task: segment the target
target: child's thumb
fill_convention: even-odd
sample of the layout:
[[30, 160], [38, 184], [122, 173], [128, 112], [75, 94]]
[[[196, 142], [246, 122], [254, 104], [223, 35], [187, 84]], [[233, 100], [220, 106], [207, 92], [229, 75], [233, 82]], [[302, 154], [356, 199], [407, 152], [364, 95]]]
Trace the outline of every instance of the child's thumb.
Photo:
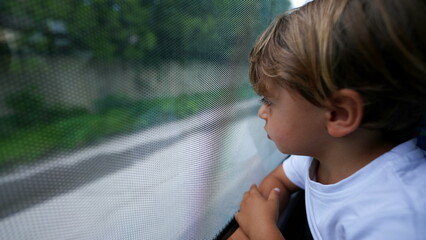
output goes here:
[[269, 201], [273, 201], [274, 202], [278, 205], [279, 205], [279, 195], [281, 190], [279, 188], [275, 188], [272, 190], [271, 191], [268, 198]]

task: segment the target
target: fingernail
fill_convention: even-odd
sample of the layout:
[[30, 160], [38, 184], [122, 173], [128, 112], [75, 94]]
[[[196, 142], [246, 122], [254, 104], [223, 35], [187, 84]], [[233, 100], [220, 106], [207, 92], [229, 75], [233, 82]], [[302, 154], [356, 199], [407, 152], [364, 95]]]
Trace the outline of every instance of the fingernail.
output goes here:
[[273, 190], [279, 193], [281, 190], [278, 188], [274, 188]]

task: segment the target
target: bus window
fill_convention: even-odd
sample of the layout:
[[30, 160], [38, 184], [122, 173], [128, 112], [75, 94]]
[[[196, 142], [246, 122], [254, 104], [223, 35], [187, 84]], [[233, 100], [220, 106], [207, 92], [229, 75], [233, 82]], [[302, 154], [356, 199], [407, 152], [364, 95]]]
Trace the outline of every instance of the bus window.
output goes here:
[[34, 0], [30, 1], [0, 1], [0, 239], [213, 239], [227, 224], [238, 209], [243, 192], [253, 183], [259, 183], [264, 176], [285, 158], [265, 136], [262, 121], [257, 118], [258, 98], [252, 91], [248, 82], [248, 55], [257, 36], [274, 17], [290, 7], [290, 2], [285, 0], [202, 0], [181, 1], [163, 0], [80, 0], [76, 1]]

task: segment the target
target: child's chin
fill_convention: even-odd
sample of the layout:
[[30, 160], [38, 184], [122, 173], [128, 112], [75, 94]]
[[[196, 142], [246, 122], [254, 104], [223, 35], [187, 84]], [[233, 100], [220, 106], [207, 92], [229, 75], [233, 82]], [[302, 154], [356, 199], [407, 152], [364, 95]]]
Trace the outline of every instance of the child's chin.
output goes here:
[[[291, 155], [291, 154], [295, 154], [294, 151], [287, 146], [279, 146], [276, 142], [275, 144], [277, 148], [281, 153]], [[298, 155], [297, 153], [296, 155]]]

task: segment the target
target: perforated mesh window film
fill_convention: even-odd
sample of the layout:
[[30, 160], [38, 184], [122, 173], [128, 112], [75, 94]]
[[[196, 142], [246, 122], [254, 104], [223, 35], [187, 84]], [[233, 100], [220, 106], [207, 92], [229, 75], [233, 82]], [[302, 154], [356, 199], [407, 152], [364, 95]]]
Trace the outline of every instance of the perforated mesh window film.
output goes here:
[[213, 239], [225, 227], [238, 209], [243, 192], [253, 183], [257, 183], [286, 157], [276, 151], [274, 145], [266, 139], [262, 122], [256, 115], [259, 103], [248, 82], [248, 55], [256, 37], [275, 15], [287, 9], [289, 5], [288, 1], [206, 0], [200, 1], [142, 0], [22, 0], [24, 1], [0, 1], [0, 239]]

